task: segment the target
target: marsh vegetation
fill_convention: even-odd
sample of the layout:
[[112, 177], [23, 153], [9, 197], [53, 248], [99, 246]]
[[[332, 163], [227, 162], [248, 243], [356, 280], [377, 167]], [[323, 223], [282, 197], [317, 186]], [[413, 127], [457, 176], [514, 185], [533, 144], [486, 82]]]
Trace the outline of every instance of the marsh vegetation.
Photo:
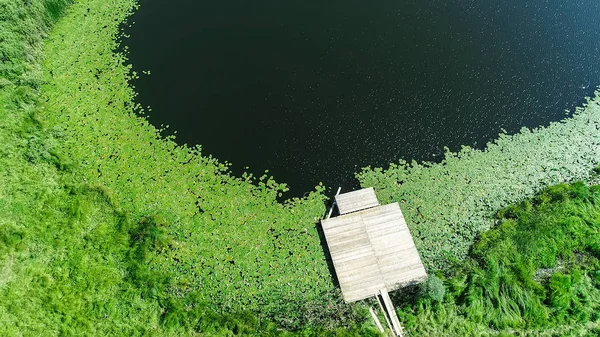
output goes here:
[[[287, 188], [270, 177], [232, 176], [226, 165], [203, 153], [200, 147], [179, 146], [146, 121], [143, 109], [134, 103], [135, 92], [128, 82], [134, 77], [124, 55], [117, 52], [120, 25], [137, 5], [133, 0], [84, 0], [76, 2], [53, 0], [1, 0], [0, 172], [0, 335], [179, 336], [188, 335], [377, 335], [375, 328], [366, 318], [365, 304], [345, 305], [329, 273], [316, 225], [326, 211], [323, 185], [302, 197], [278, 203], [278, 195]], [[591, 100], [570, 119], [543, 129], [502, 137], [484, 151], [466, 149], [457, 155], [449, 153], [441, 164], [398, 163], [387, 169], [368, 168], [358, 175], [362, 184], [376, 187], [381, 202], [400, 201], [428, 269], [438, 275], [420, 295], [402, 293], [400, 315], [410, 329], [426, 335], [440, 332], [481, 334], [560, 335], [571, 327], [580, 335], [596, 330], [598, 298], [598, 187], [579, 184], [554, 186], [528, 200], [549, 185], [575, 180], [596, 181], [593, 169], [600, 161], [597, 150], [600, 106]]]

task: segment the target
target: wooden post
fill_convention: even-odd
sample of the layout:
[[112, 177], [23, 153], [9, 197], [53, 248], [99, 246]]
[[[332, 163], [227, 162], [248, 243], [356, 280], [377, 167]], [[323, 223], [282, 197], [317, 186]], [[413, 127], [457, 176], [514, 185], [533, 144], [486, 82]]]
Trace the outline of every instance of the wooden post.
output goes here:
[[[393, 329], [389, 319], [388, 320], [388, 315], [386, 310], [383, 304], [379, 294], [376, 294], [375, 297], [376, 297], [381, 310], [383, 314], [388, 327], [391, 333], [393, 333]], [[388, 335], [389, 337], [389, 334]]]
[[[331, 216], [333, 211], [333, 209], [335, 205], [335, 200], [334, 198], [334, 202], [333, 202], [330, 210], [328, 214], [327, 218], [328, 220]], [[340, 191], [341, 191], [341, 187], [339, 187], [335, 196], [339, 195]]]
[[383, 333], [384, 332], [384, 328], [382, 327], [381, 323], [378, 318], [372, 307], [370, 307], [369, 310], [370, 314], [371, 314], [373, 319], [374, 319], [376, 325], [380, 331], [381, 332]]
[[382, 299], [387, 313], [392, 324], [393, 330], [398, 337], [402, 337], [403, 336], [402, 332], [402, 328], [399, 321], [398, 317], [393, 306], [393, 305], [386, 288], [379, 290], [379, 294]]

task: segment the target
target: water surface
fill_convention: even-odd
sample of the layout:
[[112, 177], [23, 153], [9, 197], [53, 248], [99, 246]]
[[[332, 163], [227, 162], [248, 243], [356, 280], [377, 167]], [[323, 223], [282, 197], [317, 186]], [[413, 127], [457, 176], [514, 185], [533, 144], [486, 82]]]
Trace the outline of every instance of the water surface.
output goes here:
[[180, 143], [201, 144], [205, 154], [233, 163], [232, 170], [237, 174], [246, 169], [259, 175], [266, 169], [279, 181], [289, 183], [292, 195], [302, 195], [321, 181], [330, 187], [342, 186], [346, 190], [357, 186], [353, 174], [366, 165], [385, 166], [400, 159], [439, 160], [445, 145], [456, 151], [463, 145], [481, 148], [503, 130], [515, 134], [522, 126], [533, 127], [565, 118], [565, 111], [581, 104], [600, 82], [600, 0], [561, 1], [501, 1], [497, 0], [425, 1], [384, 0], [371, 2], [352, 0], [252, 0], [207, 1], [201, 0], [142, 0], [140, 9], [130, 20], [136, 23], [126, 31], [132, 37], [124, 41], [130, 47], [130, 59], [137, 71], [150, 70], [151, 76], [142, 75], [135, 83], [141, 105], [153, 107], [148, 119], [156, 125], [170, 125]]

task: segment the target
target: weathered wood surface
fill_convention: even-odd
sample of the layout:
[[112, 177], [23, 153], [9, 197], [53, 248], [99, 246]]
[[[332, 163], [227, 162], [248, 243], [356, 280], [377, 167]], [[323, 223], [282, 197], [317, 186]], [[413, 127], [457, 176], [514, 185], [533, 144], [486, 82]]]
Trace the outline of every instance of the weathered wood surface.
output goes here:
[[379, 293], [382, 299], [387, 310], [388, 315], [390, 318], [395, 335], [399, 337], [403, 337], [402, 329], [397, 315], [394, 307], [388, 293], [387, 289], [381, 289]]
[[322, 226], [344, 298], [347, 303], [375, 296], [380, 289], [392, 290], [422, 280], [427, 276], [410, 233], [398, 204], [394, 203], [350, 213], [322, 221]]
[[379, 204], [375, 192], [373, 188], [368, 188], [346, 193], [336, 195], [335, 199], [337, 207], [339, 211], [340, 215], [342, 215], [366, 209], [378, 206]]
[[373, 319], [376, 324], [376, 325], [381, 333], [384, 333], [384, 329], [375, 312], [371, 306], [369, 309], [369, 311]]

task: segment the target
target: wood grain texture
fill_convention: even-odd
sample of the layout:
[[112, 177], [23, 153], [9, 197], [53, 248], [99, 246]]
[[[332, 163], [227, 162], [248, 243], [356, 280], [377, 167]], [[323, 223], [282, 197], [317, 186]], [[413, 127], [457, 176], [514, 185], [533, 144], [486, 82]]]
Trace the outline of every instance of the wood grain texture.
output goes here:
[[[322, 221], [322, 226], [326, 239], [339, 283], [346, 302], [351, 302], [375, 296], [380, 289], [394, 290], [404, 286], [418, 282], [426, 278], [426, 273], [403, 215], [397, 203], [379, 206], [377, 200], [373, 201], [374, 193], [373, 189], [367, 189], [340, 195], [338, 197], [353, 194], [349, 197], [342, 198], [342, 209], [348, 213]], [[357, 199], [362, 197], [366, 198], [364, 203]], [[366, 206], [369, 208], [356, 211], [356, 209]]]
[[337, 195], [335, 198], [336, 204], [339, 212], [341, 216], [342, 215], [366, 209], [374, 207], [379, 206], [379, 203], [376, 196], [373, 188], [368, 188], [346, 193]]

